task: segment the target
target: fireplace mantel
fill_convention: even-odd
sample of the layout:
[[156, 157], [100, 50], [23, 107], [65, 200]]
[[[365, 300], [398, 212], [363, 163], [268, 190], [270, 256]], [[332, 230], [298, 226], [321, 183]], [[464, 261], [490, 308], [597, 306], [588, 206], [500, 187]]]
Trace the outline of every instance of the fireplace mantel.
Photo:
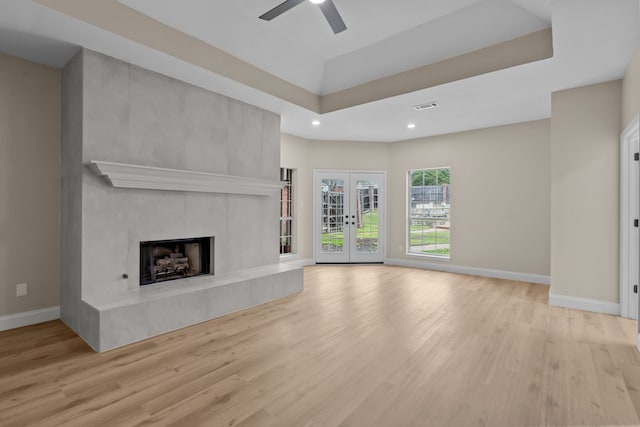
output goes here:
[[259, 178], [242, 177], [201, 172], [136, 165], [92, 160], [87, 164], [97, 175], [102, 176], [115, 188], [127, 188], [161, 190], [214, 193], [268, 196], [275, 196], [279, 194], [282, 185], [278, 181]]

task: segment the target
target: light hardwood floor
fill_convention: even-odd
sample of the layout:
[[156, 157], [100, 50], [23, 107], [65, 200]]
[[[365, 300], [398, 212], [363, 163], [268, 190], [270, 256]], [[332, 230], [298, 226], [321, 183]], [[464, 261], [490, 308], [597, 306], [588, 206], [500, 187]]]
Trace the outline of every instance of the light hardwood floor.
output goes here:
[[640, 395], [640, 355], [635, 348], [635, 322], [617, 317], [547, 306], [548, 286], [387, 266], [316, 266], [305, 268], [305, 291], [301, 294], [101, 354], [94, 353], [61, 322], [56, 321], [0, 333], [0, 425], [69, 426], [165, 425], [190, 426], [431, 426], [640, 425], [634, 404]]

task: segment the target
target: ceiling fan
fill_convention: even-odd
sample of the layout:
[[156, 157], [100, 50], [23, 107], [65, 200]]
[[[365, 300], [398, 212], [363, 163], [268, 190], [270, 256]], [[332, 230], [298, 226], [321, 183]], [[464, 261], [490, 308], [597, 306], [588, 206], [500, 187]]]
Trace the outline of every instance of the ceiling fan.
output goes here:
[[[347, 28], [335, 5], [332, 0], [309, 0], [311, 3], [318, 4], [334, 33], [337, 34], [343, 31]], [[290, 9], [304, 2], [306, 0], [287, 0], [258, 17], [263, 20], [270, 21], [279, 16]]]

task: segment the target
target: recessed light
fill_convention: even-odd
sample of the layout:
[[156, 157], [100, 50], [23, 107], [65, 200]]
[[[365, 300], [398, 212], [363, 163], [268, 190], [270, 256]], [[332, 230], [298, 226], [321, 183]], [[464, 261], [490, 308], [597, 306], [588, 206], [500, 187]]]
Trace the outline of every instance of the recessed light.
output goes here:
[[326, 0], [309, 0], [311, 3], [316, 4], [320, 4], [324, 2]]
[[313, 122], [312, 120], [312, 125], [317, 126], [321, 125], [320, 124], [320, 121], [318, 120], [314, 120]]
[[417, 126], [413, 123], [411, 123], [406, 126], [410, 129], [413, 129]]

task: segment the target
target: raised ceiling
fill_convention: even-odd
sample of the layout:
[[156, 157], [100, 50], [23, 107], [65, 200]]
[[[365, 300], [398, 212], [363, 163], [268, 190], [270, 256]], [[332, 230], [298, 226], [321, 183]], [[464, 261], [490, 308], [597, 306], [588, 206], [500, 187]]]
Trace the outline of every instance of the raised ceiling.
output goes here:
[[[639, 0], [334, 0], [349, 29], [335, 36], [316, 5], [306, 2], [268, 23], [256, 18], [282, 0], [39, 0], [3, 0], [3, 12], [0, 16], [0, 51], [55, 66], [61, 66], [80, 45], [282, 114], [282, 131], [310, 139], [392, 141], [550, 117], [550, 95], [553, 91], [620, 78], [640, 41]], [[441, 108], [416, 113], [410, 106], [436, 100]], [[312, 119], [320, 119], [321, 126], [311, 126]], [[406, 129], [409, 122], [417, 124], [413, 130]]]
[[509, 0], [334, 0], [348, 27], [347, 31], [334, 35], [318, 7], [307, 1], [269, 22], [255, 19], [262, 13], [278, 4], [281, 0], [249, 0], [243, 1], [213, 0], [118, 0], [123, 3], [161, 22], [206, 42], [258, 67], [315, 93], [324, 94], [338, 91], [371, 80], [384, 77], [508, 40], [549, 27], [551, 15], [541, 18]]

